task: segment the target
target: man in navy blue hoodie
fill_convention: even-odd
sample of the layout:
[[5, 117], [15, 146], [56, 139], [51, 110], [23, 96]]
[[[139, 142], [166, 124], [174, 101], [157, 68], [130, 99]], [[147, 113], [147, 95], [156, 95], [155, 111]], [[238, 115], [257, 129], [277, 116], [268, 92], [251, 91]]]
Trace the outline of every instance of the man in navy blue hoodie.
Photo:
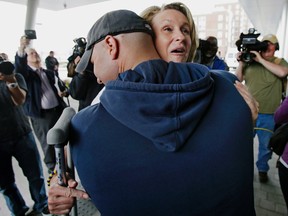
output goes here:
[[[77, 71], [84, 71], [91, 62], [94, 67], [94, 71], [99, 83], [104, 83], [106, 88], [101, 97], [99, 104], [88, 107], [78, 112], [71, 122], [70, 141], [73, 160], [83, 186], [103, 216], [140, 216], [144, 215], [203, 216], [215, 215], [220, 216], [254, 216], [253, 179], [253, 127], [250, 109], [234, 86], [235, 75], [219, 71], [210, 72], [205, 66], [194, 64], [166, 62], [160, 59], [153, 45], [153, 34], [149, 25], [132, 11], [118, 10], [105, 14], [96, 22], [88, 33], [86, 50], [77, 67]], [[49, 208], [51, 213], [60, 213], [57, 197], [49, 197]], [[67, 195], [84, 197], [86, 195], [69, 188]]]

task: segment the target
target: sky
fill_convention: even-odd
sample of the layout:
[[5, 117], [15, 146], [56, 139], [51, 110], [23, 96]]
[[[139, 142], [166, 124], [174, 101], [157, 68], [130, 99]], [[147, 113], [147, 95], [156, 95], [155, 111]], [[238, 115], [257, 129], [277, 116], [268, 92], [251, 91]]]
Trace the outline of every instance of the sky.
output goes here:
[[[112, 0], [99, 3], [58, 11], [52, 11], [38, 8], [35, 28], [37, 35], [37, 39], [33, 41], [33, 46], [40, 54], [42, 58], [45, 58], [50, 50], [55, 50], [55, 56], [59, 58], [60, 61], [65, 61], [72, 52], [74, 44], [73, 39], [80, 37], [86, 37], [89, 30], [98, 18], [108, 11], [119, 9], [129, 9], [139, 14], [146, 8], [152, 5], [156, 5], [160, 6], [164, 3], [176, 2], [173, 0], [147, 0], [143, 1], [119, 0]], [[0, 52], [4, 52], [8, 54], [9, 58], [13, 61], [15, 53], [19, 45], [19, 40], [24, 32], [26, 16], [26, 6], [10, 3], [0, 1], [1, 26], [0, 43]], [[182, 2], [188, 6], [193, 14], [200, 14], [212, 12], [215, 4], [238, 1], [236, 0], [200, 0], [182, 0]]]

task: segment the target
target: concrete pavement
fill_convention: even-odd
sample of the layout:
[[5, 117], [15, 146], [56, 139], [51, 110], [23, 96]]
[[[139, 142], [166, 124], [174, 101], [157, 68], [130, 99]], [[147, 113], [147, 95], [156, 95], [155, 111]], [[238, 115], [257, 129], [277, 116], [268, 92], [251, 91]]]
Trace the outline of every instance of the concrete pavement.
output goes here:
[[[269, 161], [270, 169], [268, 173], [269, 181], [266, 183], [260, 183], [258, 179], [258, 170], [254, 164], [254, 195], [256, 214], [258, 216], [286, 216], [288, 215], [284, 199], [281, 190], [279, 182], [278, 171], [276, 167], [276, 162], [278, 158], [277, 154], [273, 154], [271, 160]], [[257, 136], [254, 140], [254, 161], [258, 160], [257, 159], [258, 147], [258, 141]]]

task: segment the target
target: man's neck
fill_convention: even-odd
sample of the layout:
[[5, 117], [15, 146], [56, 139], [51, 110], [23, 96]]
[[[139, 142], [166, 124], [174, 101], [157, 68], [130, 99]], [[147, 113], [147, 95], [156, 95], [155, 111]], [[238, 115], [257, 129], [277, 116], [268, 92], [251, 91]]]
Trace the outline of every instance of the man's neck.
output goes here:
[[143, 62], [156, 59], [160, 59], [160, 57], [156, 50], [155, 51], [151, 49], [149, 52], [144, 52], [146, 51], [141, 52], [141, 54], [136, 55], [136, 52], [135, 55], [131, 54], [130, 56], [134, 56], [134, 58], [123, 58], [126, 60], [123, 63], [123, 67], [119, 67], [120, 69], [120, 73], [130, 69], [133, 69], [138, 65]]
[[36, 69], [40, 69], [41, 67], [42, 66], [38, 63], [32, 63], [28, 62], [28, 64], [31, 68]]

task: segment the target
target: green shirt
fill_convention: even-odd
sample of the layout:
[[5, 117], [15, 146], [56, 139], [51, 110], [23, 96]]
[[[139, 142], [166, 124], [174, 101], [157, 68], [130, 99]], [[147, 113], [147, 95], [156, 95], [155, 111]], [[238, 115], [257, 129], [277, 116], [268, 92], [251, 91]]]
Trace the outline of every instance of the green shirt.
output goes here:
[[[261, 64], [257, 62], [253, 62], [245, 65], [243, 72], [245, 84], [248, 88], [251, 93], [258, 102], [259, 104], [259, 113], [268, 114], [273, 114], [280, 104], [282, 97], [282, 78], [280, 78], [275, 75], [267, 69]], [[288, 67], [288, 63], [283, 59], [281, 59], [280, 65]], [[277, 57], [273, 57], [268, 61], [274, 62]], [[283, 78], [286, 79], [288, 78]]]

